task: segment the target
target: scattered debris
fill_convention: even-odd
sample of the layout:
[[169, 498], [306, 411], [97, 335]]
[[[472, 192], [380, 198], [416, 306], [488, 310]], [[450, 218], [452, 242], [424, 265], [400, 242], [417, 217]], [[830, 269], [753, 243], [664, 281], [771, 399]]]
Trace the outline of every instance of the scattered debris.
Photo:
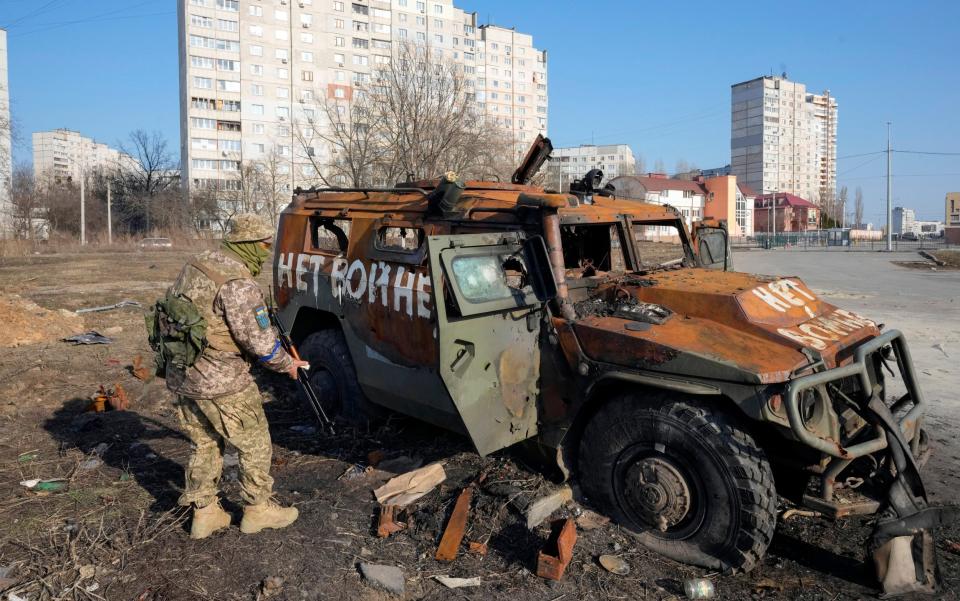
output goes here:
[[418, 457], [413, 457], [402, 455], [397, 457], [388, 459], [383, 459], [375, 466], [380, 470], [396, 474], [403, 474], [420, 468], [423, 464], [423, 459]]
[[224, 468], [234, 467], [239, 465], [239, 453], [228, 453], [223, 455], [223, 459], [222, 463]]
[[110, 338], [105, 336], [96, 331], [92, 330], [82, 334], [78, 334], [61, 339], [66, 342], [72, 342], [76, 345], [110, 344], [114, 341]]
[[774, 590], [781, 592], [784, 590], [785, 586], [783, 582], [769, 578], [761, 578], [753, 584], [755, 592], [761, 592], [765, 590]]
[[146, 381], [153, 375], [148, 368], [143, 365], [143, 356], [138, 354], [133, 359], [131, 367], [131, 372], [133, 376], [142, 381]]
[[532, 530], [549, 518], [551, 514], [573, 498], [572, 490], [569, 486], [565, 485], [553, 490], [548, 494], [537, 499], [530, 503], [526, 510], [526, 524], [528, 529]]
[[443, 575], [434, 575], [433, 578], [438, 582], [448, 588], [452, 589], [470, 587], [476, 587], [481, 585], [481, 578], [479, 577], [463, 578], [451, 577]]
[[945, 357], [949, 358], [950, 356], [946, 351], [943, 346], [942, 343], [937, 343], [933, 345], [932, 344], [932, 348], [940, 351]]
[[378, 537], [385, 538], [393, 534], [402, 530], [406, 527], [406, 520], [402, 521], [398, 521], [403, 510], [395, 505], [385, 505], [380, 507], [380, 511], [377, 532]]
[[392, 478], [385, 484], [374, 491], [377, 501], [382, 505], [390, 504], [403, 507], [417, 500], [429, 492], [446, 479], [445, 472], [441, 463], [434, 463], [421, 468]]
[[79, 464], [79, 469], [84, 471], [88, 471], [96, 469], [103, 465], [103, 461], [98, 457], [92, 457], [84, 461]]
[[22, 597], [15, 593], [11, 592], [7, 594], [7, 601], [27, 601], [26, 597]]
[[18, 463], [26, 463], [38, 458], [39, 457], [38, 448], [33, 450], [29, 451], [19, 454], [17, 458]]
[[307, 425], [297, 425], [289, 427], [289, 429], [294, 432], [301, 434], [308, 435], [312, 435], [317, 433], [317, 429], [315, 426]]
[[91, 402], [86, 411], [99, 413], [107, 410], [108, 408], [120, 411], [128, 409], [130, 404], [128, 395], [121, 384], [115, 383], [113, 389], [107, 389], [104, 385], [100, 385], [97, 394], [92, 397]]
[[68, 483], [66, 479], [53, 479], [49, 480], [35, 479], [20, 481], [20, 485], [34, 492], [45, 493], [59, 492], [65, 490]]
[[83, 319], [67, 309], [51, 310], [42, 307], [31, 301], [14, 294], [0, 293], [0, 322], [4, 326], [0, 332], [0, 347], [17, 347], [44, 342], [58, 340], [80, 330], [84, 327]]
[[16, 584], [18, 580], [12, 578], [15, 566], [16, 565], [10, 565], [8, 566], [0, 566], [0, 590], [3, 590]]
[[960, 543], [955, 542], [948, 539], [945, 539], [944, 541], [946, 549], [955, 554], [960, 555]]
[[353, 480], [369, 474], [373, 471], [373, 467], [366, 467], [366, 468], [359, 464], [355, 464], [348, 467], [336, 480]]
[[539, 552], [537, 566], [537, 575], [542, 578], [553, 580], [561, 580], [567, 567], [572, 559], [574, 546], [577, 539], [576, 523], [571, 519], [557, 521], [553, 523], [551, 535], [543, 549]]
[[579, 529], [587, 531], [597, 529], [605, 526], [610, 523], [610, 518], [591, 510], [583, 510], [581, 514], [575, 518], [576, 523]]
[[398, 596], [402, 597], [405, 592], [405, 579], [402, 570], [398, 567], [361, 562], [359, 566], [361, 574], [366, 581], [373, 586]]
[[630, 570], [629, 564], [619, 556], [615, 555], [601, 555], [598, 560], [602, 567], [607, 570], [607, 571], [616, 575], [625, 576], [629, 574]]
[[486, 556], [488, 552], [488, 547], [486, 543], [471, 541], [468, 545], [468, 551], [469, 553], [478, 555], [482, 557]]
[[84, 564], [79, 567], [78, 571], [79, 579], [83, 580], [95, 577], [96, 570], [95, 566], [88, 564]]
[[74, 313], [79, 314], [98, 312], [103, 312], [118, 309], [123, 307], [132, 306], [141, 307], [140, 303], [134, 300], [126, 299], [115, 304], [89, 308], [77, 309]]
[[283, 578], [276, 576], [269, 576], [264, 579], [261, 584], [261, 592], [264, 597], [269, 597], [279, 593], [282, 590], [284, 582]]
[[796, 509], [789, 509], [784, 511], [781, 517], [782, 521], [786, 521], [795, 516], [811, 517], [815, 518], [821, 516], [820, 512], [808, 510]]
[[685, 595], [689, 599], [709, 599], [715, 597], [716, 591], [712, 581], [705, 578], [691, 578], [683, 581], [683, 587]]
[[436, 561], [453, 561], [456, 557], [465, 532], [473, 489], [472, 487], [467, 487], [462, 491], [457, 500], [441, 539], [435, 557]]

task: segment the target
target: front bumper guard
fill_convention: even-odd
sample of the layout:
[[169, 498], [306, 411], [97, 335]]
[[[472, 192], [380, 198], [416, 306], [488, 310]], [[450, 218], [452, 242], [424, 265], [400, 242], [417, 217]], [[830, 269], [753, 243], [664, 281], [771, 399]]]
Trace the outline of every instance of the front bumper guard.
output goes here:
[[926, 404], [918, 383], [911, 356], [903, 334], [897, 330], [890, 330], [856, 347], [851, 363], [831, 369], [796, 378], [789, 383], [785, 396], [785, 407], [792, 432], [803, 443], [832, 457], [823, 471], [821, 486], [821, 498], [804, 497], [806, 502], [837, 517], [854, 513], [872, 513], [879, 504], [872, 502], [862, 503], [845, 506], [834, 502], [833, 498], [837, 476], [855, 459], [885, 449], [888, 445], [887, 436], [881, 428], [872, 426], [875, 435], [870, 439], [845, 447], [838, 441], [818, 436], [806, 428], [801, 415], [800, 402], [805, 391], [853, 376], [859, 378], [862, 403], [866, 404], [879, 391], [870, 376], [870, 356], [887, 345], [891, 346], [907, 392], [891, 405], [891, 412], [895, 412], [912, 402], [913, 406], [897, 421], [905, 439], [910, 441], [911, 451], [915, 458], [919, 455], [920, 427]]

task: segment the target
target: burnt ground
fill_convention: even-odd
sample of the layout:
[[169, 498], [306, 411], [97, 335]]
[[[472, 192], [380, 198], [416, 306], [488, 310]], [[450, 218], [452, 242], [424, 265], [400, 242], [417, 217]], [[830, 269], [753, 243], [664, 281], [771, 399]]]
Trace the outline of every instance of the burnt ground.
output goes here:
[[[57, 340], [61, 330], [37, 331], [40, 341], [3, 349], [0, 373], [0, 591], [26, 598], [174, 600], [201, 599], [388, 599], [362, 582], [356, 566], [363, 561], [402, 567], [409, 599], [682, 599], [681, 580], [704, 576], [713, 579], [720, 599], [861, 599], [875, 596], [871, 572], [862, 563], [869, 526], [864, 518], [833, 522], [800, 516], [781, 523], [766, 560], [748, 575], [722, 576], [674, 563], [635, 545], [628, 534], [613, 524], [580, 531], [574, 558], [562, 583], [536, 578], [536, 555], [549, 532], [546, 526], [531, 532], [507, 500], [490, 492], [496, 483], [508, 483], [530, 497], [546, 485], [540, 474], [511, 452], [480, 459], [463, 439], [404, 419], [393, 419], [376, 431], [343, 430], [335, 438], [302, 430], [314, 423], [297, 401], [291, 381], [264, 373], [261, 378], [274, 445], [274, 473], [278, 498], [301, 509], [301, 519], [287, 530], [242, 536], [236, 526], [201, 542], [188, 539], [185, 515], [175, 506], [190, 445], [178, 432], [170, 396], [159, 379], [144, 383], [133, 376], [130, 367], [138, 353], [149, 360], [140, 311], [129, 308], [83, 316], [83, 330], [111, 331], [112, 345], [74, 346]], [[0, 264], [0, 293], [16, 293], [44, 308], [27, 307], [26, 314], [111, 304], [127, 298], [149, 304], [174, 277], [187, 253], [98, 253], [6, 259]], [[411, 528], [382, 540], [375, 536], [377, 506], [371, 491], [392, 475], [377, 469], [353, 477], [343, 475], [355, 464], [365, 467], [372, 451], [445, 463], [448, 481], [416, 503]], [[434, 561], [436, 545], [459, 490], [483, 474], [486, 479], [475, 495], [465, 541], [488, 542], [489, 552], [484, 558], [464, 551], [450, 565]], [[960, 527], [953, 525], [941, 531], [938, 544], [947, 588], [939, 598], [955, 599], [960, 588], [960, 555], [946, 541], [960, 541]], [[99, 386], [123, 385], [130, 399], [130, 410], [96, 414], [84, 411]], [[927, 476], [942, 482], [955, 480], [958, 442], [940, 439], [941, 461], [931, 463]], [[482, 577], [482, 587], [449, 591], [430, 577], [439, 574]], [[236, 467], [227, 467], [224, 476], [225, 507], [239, 518]], [[606, 573], [595, 558], [606, 552], [619, 554], [632, 568], [627, 577]], [[65, 478], [62, 490], [41, 494], [26, 491], [21, 480]], [[283, 578], [280, 588], [262, 588], [267, 577]], [[569, 516], [577, 507], [558, 510], [555, 517]], [[11, 333], [0, 325], [0, 343]]]

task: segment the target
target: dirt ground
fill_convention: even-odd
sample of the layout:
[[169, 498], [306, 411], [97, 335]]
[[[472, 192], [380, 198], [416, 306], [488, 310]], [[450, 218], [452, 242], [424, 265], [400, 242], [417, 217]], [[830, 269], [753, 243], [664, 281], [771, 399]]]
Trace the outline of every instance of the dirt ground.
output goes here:
[[[668, 561], [634, 544], [629, 534], [612, 524], [580, 530], [574, 558], [562, 583], [536, 578], [536, 555], [548, 535], [547, 526], [528, 532], [521, 515], [493, 491], [492, 483], [509, 483], [531, 498], [547, 486], [542, 476], [512, 452], [479, 459], [463, 439], [398, 417], [376, 431], [338, 430], [336, 437], [317, 434], [289, 379], [260, 374], [274, 446], [273, 472], [280, 501], [298, 506], [302, 518], [287, 530], [242, 536], [236, 526], [201, 542], [188, 539], [185, 515], [176, 505], [190, 444], [178, 433], [170, 395], [160, 380], [141, 382], [130, 369], [137, 354], [150, 361], [140, 309], [134, 307], [72, 317], [60, 311], [111, 304], [130, 298], [146, 306], [161, 293], [183, 263], [187, 253], [169, 252], [102, 252], [3, 259], [0, 266], [0, 418], [0, 599], [254, 600], [390, 599], [361, 580], [357, 564], [369, 562], [400, 567], [406, 577], [406, 599], [485, 599], [538, 600], [683, 598], [682, 580], [697, 576], [714, 580], [718, 599], [859, 599], [875, 597], [871, 571], [862, 564], [869, 520], [857, 518], [834, 522], [800, 516], [783, 522], [764, 561], [751, 573], [725, 577]], [[371, 491], [393, 474], [382, 470], [351, 470], [352, 466], [366, 467], [372, 451], [445, 464], [448, 481], [416, 503], [411, 528], [383, 540], [376, 537], [376, 503]], [[475, 495], [465, 541], [487, 542], [487, 556], [462, 553], [450, 564], [434, 561], [435, 547], [459, 491], [483, 474], [485, 479]], [[960, 527], [952, 525], [939, 532], [938, 544], [946, 588], [939, 598], [956, 599], [960, 584], [960, 555], [947, 541], [960, 541]], [[90, 414], [86, 409], [100, 384], [112, 389], [118, 383], [127, 390], [130, 410]], [[933, 479], [955, 472], [960, 448], [955, 439], [943, 442]], [[111, 345], [74, 345], [59, 341], [71, 325], [75, 334], [94, 329], [113, 338]], [[224, 474], [225, 506], [238, 520], [240, 509], [235, 465]], [[616, 576], [598, 566], [598, 555], [618, 554], [631, 566], [628, 576]], [[482, 578], [481, 587], [449, 590], [431, 578], [436, 575]], [[27, 341], [7, 311], [33, 313], [39, 320]], [[63, 479], [51, 493], [28, 492], [21, 481]], [[556, 511], [557, 518], [577, 514], [576, 505]]]

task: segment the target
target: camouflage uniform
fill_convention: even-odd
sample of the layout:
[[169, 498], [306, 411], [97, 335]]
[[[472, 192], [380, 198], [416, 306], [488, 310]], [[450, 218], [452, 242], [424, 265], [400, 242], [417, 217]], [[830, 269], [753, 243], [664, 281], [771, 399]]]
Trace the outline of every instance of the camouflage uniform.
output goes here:
[[[239, 450], [240, 480], [243, 500], [250, 505], [265, 503], [271, 497], [273, 481], [269, 474], [272, 446], [260, 393], [250, 373], [247, 357], [253, 357], [272, 371], [286, 372], [293, 366], [293, 360], [283, 349], [269, 320], [262, 292], [252, 278], [249, 269], [229, 251], [220, 250], [203, 253], [185, 265], [170, 291], [191, 300], [206, 320], [208, 347], [193, 366], [183, 370], [167, 365], [167, 386], [176, 396], [181, 427], [196, 447], [186, 470], [185, 490], [178, 504], [204, 507], [216, 501], [225, 441]], [[264, 240], [273, 232], [237, 232], [235, 227], [233, 238], [237, 240]]]

